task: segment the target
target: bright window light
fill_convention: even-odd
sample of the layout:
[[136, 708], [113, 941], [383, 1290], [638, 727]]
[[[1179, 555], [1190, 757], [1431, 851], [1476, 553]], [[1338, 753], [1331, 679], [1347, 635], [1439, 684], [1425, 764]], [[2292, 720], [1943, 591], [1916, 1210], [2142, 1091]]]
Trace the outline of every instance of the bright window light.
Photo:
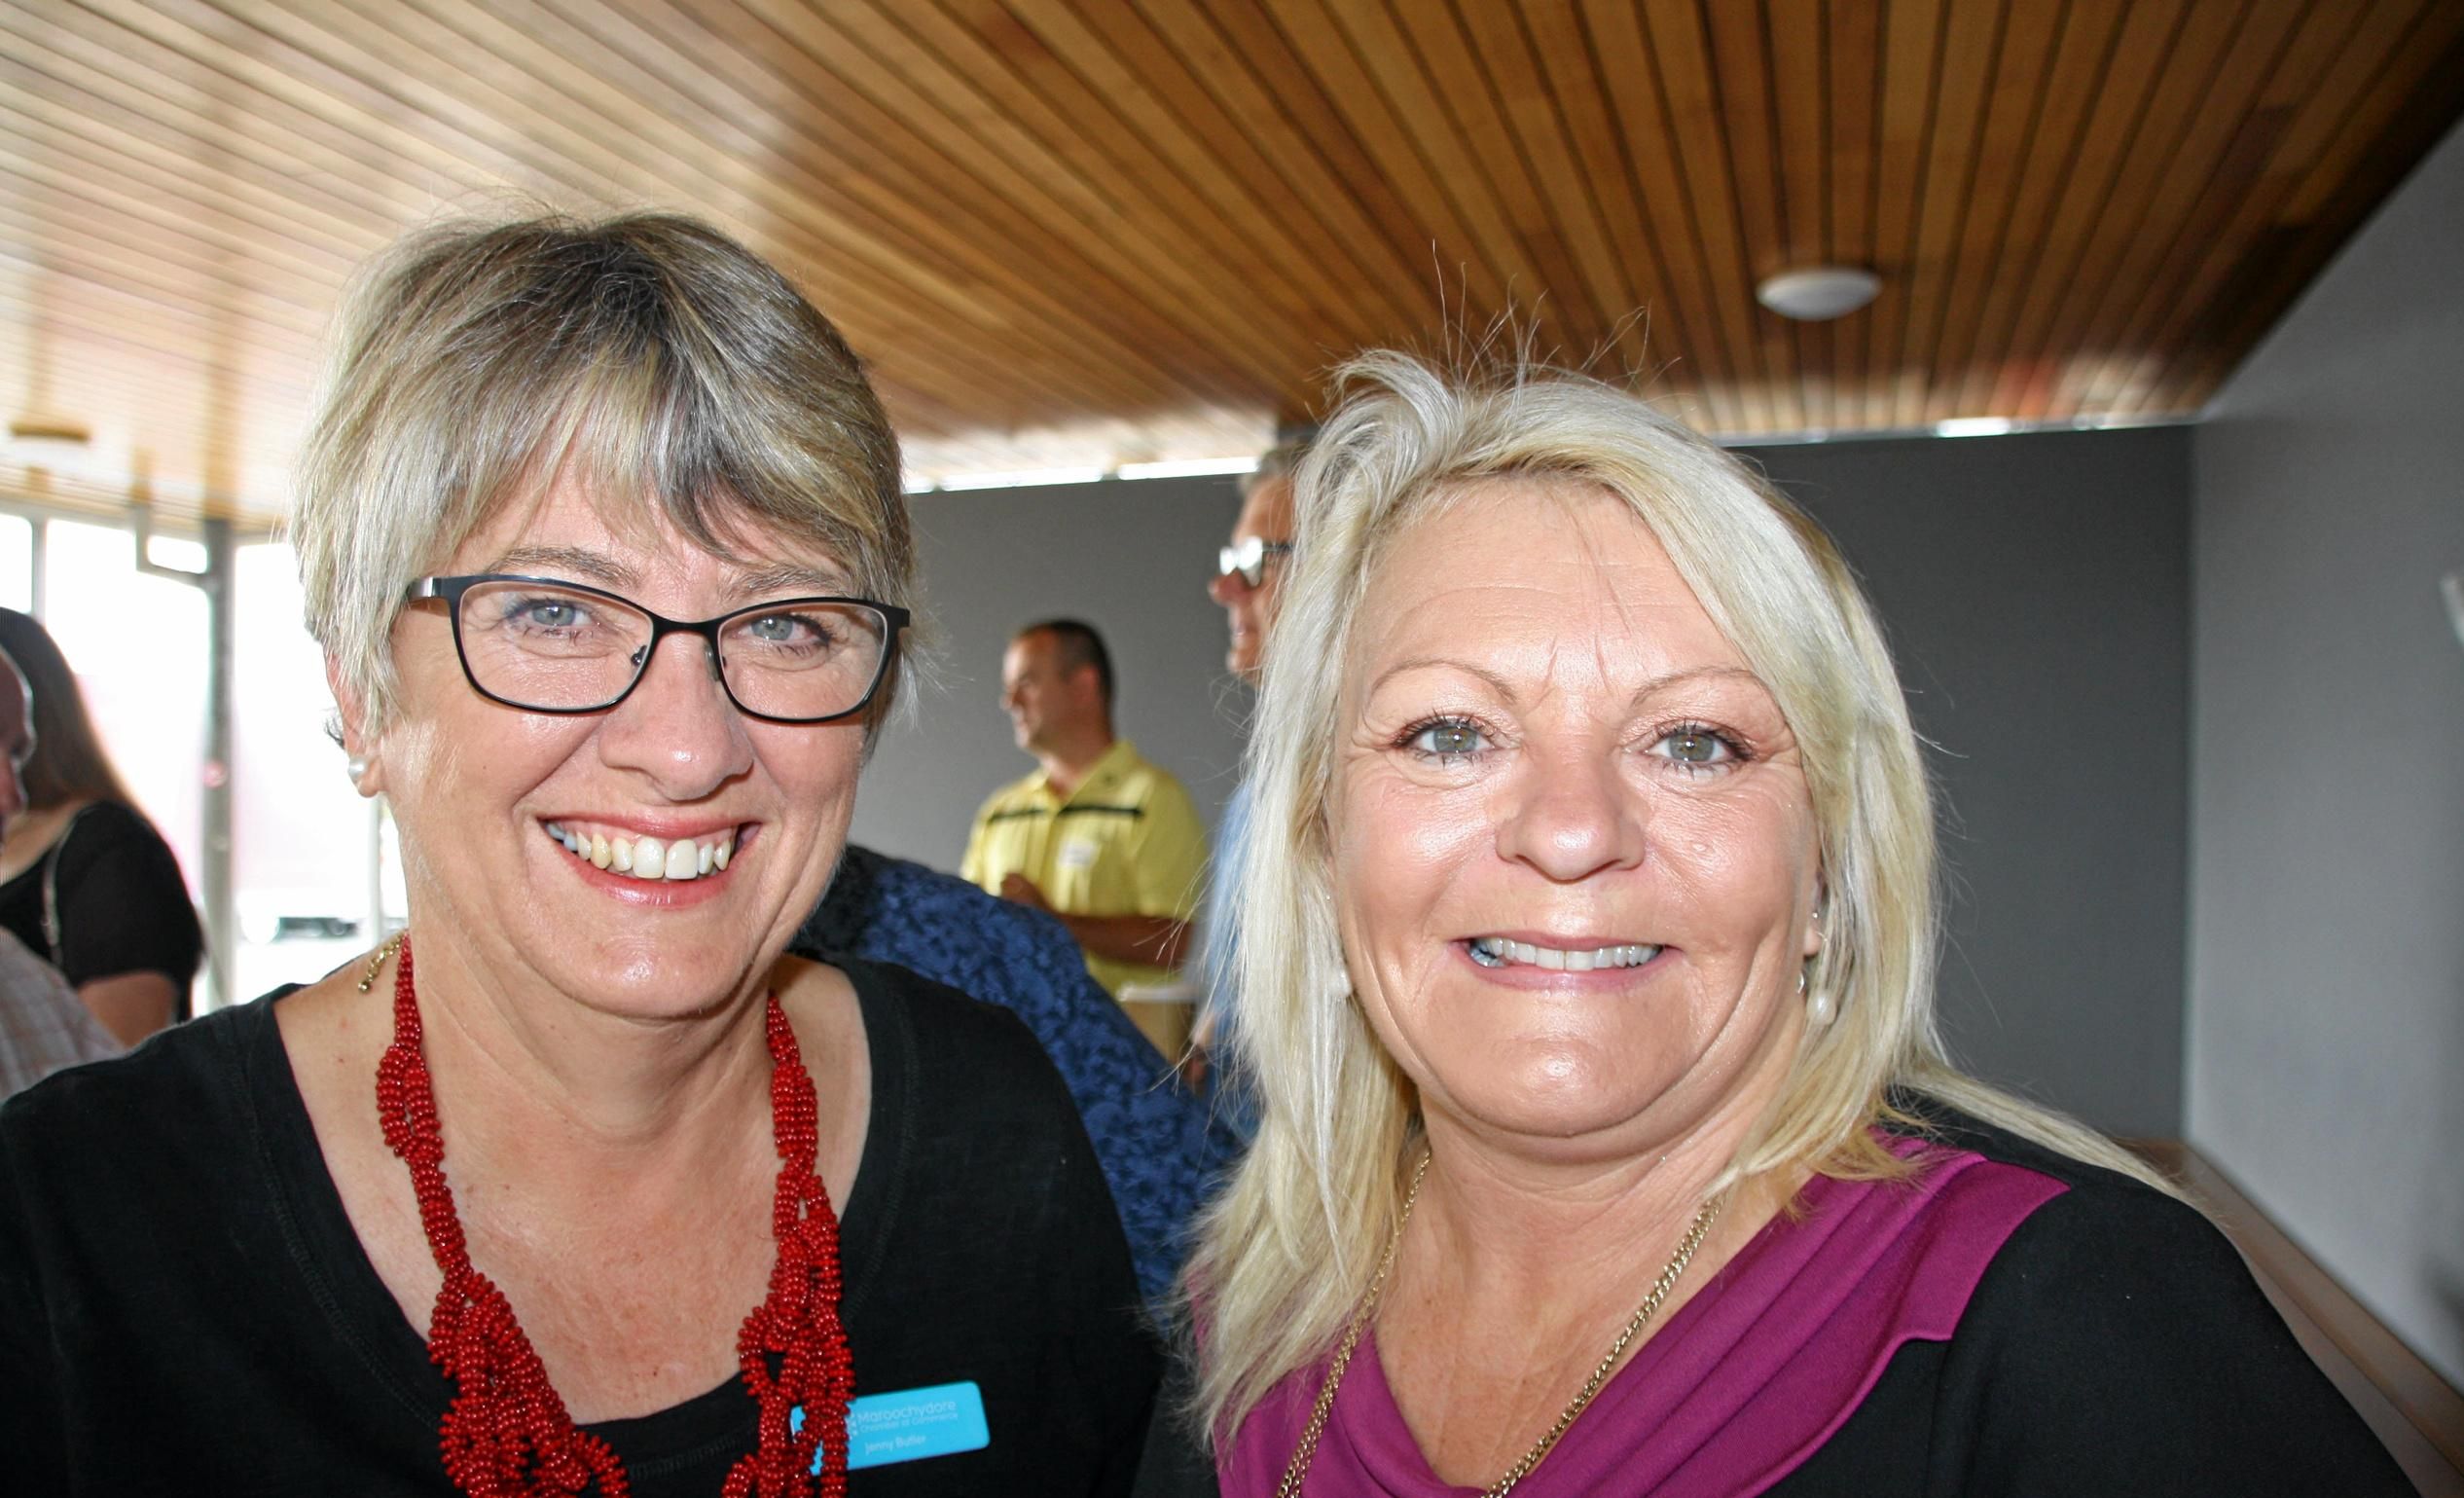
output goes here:
[[2005, 435], [2013, 430], [2014, 424], [2011, 419], [1992, 417], [1944, 420], [1934, 426], [1935, 434], [1941, 437], [1973, 437]]
[[1138, 480], [1204, 476], [1248, 474], [1255, 471], [1258, 459], [1254, 455], [1245, 457], [1201, 458], [1123, 464], [1116, 470], [1122, 480]]
[[944, 476], [938, 482], [938, 487], [945, 491], [973, 490], [1099, 482], [1107, 475], [1102, 467], [1062, 467], [1054, 468]]
[[147, 560], [156, 566], [202, 575], [209, 566], [206, 549], [200, 541], [179, 537], [155, 534], [147, 538]]

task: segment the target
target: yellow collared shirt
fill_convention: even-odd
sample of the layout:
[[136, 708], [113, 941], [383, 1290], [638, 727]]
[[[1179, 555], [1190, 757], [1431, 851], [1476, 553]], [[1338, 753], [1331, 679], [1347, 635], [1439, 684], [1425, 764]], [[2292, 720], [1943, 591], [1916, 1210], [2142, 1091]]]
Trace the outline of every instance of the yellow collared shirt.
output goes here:
[[[961, 867], [962, 877], [996, 895], [1006, 875], [1019, 872], [1037, 885], [1057, 911], [1095, 916], [1139, 915], [1190, 919], [1195, 912], [1205, 859], [1204, 829], [1189, 796], [1176, 777], [1140, 756], [1129, 740], [1116, 740], [1069, 796], [1057, 796], [1041, 769], [1003, 787], [986, 800], [975, 822]], [[1168, 982], [1171, 969], [1110, 961], [1089, 954], [1088, 971], [1115, 997], [1125, 984]]]

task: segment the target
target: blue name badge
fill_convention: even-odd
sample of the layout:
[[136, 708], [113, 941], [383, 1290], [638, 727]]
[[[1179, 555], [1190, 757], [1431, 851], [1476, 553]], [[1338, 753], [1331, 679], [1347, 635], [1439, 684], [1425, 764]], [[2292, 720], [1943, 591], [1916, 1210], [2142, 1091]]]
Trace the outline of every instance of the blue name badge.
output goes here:
[[[855, 1398], [851, 1402], [847, 1420], [849, 1439], [849, 1471], [981, 1449], [989, 1445], [989, 1432], [979, 1386], [971, 1380]], [[805, 1416], [800, 1407], [791, 1412], [791, 1430], [800, 1432]], [[816, 1454], [815, 1473], [821, 1471], [821, 1458]]]

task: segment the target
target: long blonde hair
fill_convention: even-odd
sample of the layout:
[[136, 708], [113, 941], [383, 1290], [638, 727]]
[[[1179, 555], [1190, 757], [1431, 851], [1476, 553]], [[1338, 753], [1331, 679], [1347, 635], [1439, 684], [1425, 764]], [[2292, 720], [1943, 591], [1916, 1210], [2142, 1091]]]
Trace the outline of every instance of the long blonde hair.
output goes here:
[[1816, 524], [1737, 459], [1633, 395], [1571, 374], [1526, 370], [1453, 382], [1408, 354], [1376, 351], [1347, 363], [1336, 379], [1345, 397], [1296, 476], [1297, 546], [1262, 684], [1249, 764], [1252, 813], [1236, 878], [1235, 1061], [1256, 1088], [1261, 1119], [1252, 1149], [1204, 1221], [1183, 1284], [1207, 1327], [1196, 1412], [1209, 1434], [1226, 1437], [1279, 1380], [1325, 1354], [1362, 1292], [1400, 1207], [1415, 1098], [1353, 1001], [1334, 916], [1326, 828], [1340, 687], [1359, 608], [1393, 539], [1479, 480], [1519, 475], [1594, 485], [1631, 506], [1778, 703], [1798, 744], [1822, 845], [1825, 942], [1807, 979], [1836, 999], [1836, 1020], [1809, 1034], [1777, 1099], [1716, 1187], [1774, 1170], [1812, 1168], [1839, 1178], [1892, 1179], [1907, 1168], [1871, 1137], [1870, 1124], [1895, 1119], [1894, 1091], [1931, 1097], [2071, 1155], [2164, 1186], [2150, 1170], [2089, 1129], [1959, 1074], [1947, 1060], [1933, 1015], [1939, 925], [1934, 809], [1916, 737], [1877, 618], [1835, 547]]

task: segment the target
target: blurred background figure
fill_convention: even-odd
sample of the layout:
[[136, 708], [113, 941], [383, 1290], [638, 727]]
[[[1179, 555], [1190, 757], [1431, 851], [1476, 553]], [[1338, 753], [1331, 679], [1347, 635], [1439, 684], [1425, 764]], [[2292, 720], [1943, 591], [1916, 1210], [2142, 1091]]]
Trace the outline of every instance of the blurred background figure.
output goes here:
[[[117, 1054], [121, 1048], [85, 1008], [60, 973], [31, 953], [18, 937], [0, 930], [0, 1100], [65, 1067]], [[26, 802], [22, 774], [34, 748], [30, 705], [22, 677], [5, 654], [0, 654], [0, 830], [18, 820]]]
[[190, 1014], [191, 986], [204, 951], [201, 930], [173, 852], [135, 804], [99, 743], [73, 672], [46, 629], [26, 613], [0, 607], [0, 647], [12, 657], [31, 698], [33, 749], [23, 765], [24, 812], [11, 820], [0, 847], [0, 926], [60, 971], [110, 1035], [127, 1046]]
[[[1242, 505], [1207, 591], [1227, 614], [1226, 669], [1250, 689], [1256, 686], [1291, 550], [1294, 514], [1292, 477], [1306, 450], [1302, 442], [1285, 442], [1266, 453], [1241, 484]], [[1215, 857], [1201, 932], [1201, 1000], [1183, 1073], [1195, 1087], [1213, 1080], [1224, 1115], [1246, 1137], [1253, 1114], [1241, 1100], [1238, 1082], [1219, 1074], [1215, 1059], [1226, 1037], [1235, 947], [1231, 920], [1248, 820], [1249, 790], [1245, 781], [1228, 795], [1214, 837]]]
[[1060, 618], [1028, 626], [1014, 636], [1003, 658], [1002, 696], [1018, 747], [1036, 758], [1038, 770], [994, 792], [979, 811], [960, 868], [963, 877], [992, 894], [1055, 914], [1084, 951], [1088, 970], [1114, 998], [1128, 1001], [1132, 1017], [1164, 1055], [1178, 1057], [1188, 1040], [1186, 1003], [1141, 1003], [1128, 989], [1169, 986], [1187, 944], [1205, 855], [1203, 825], [1182, 784], [1113, 732], [1111, 658], [1101, 636], [1085, 622]]

